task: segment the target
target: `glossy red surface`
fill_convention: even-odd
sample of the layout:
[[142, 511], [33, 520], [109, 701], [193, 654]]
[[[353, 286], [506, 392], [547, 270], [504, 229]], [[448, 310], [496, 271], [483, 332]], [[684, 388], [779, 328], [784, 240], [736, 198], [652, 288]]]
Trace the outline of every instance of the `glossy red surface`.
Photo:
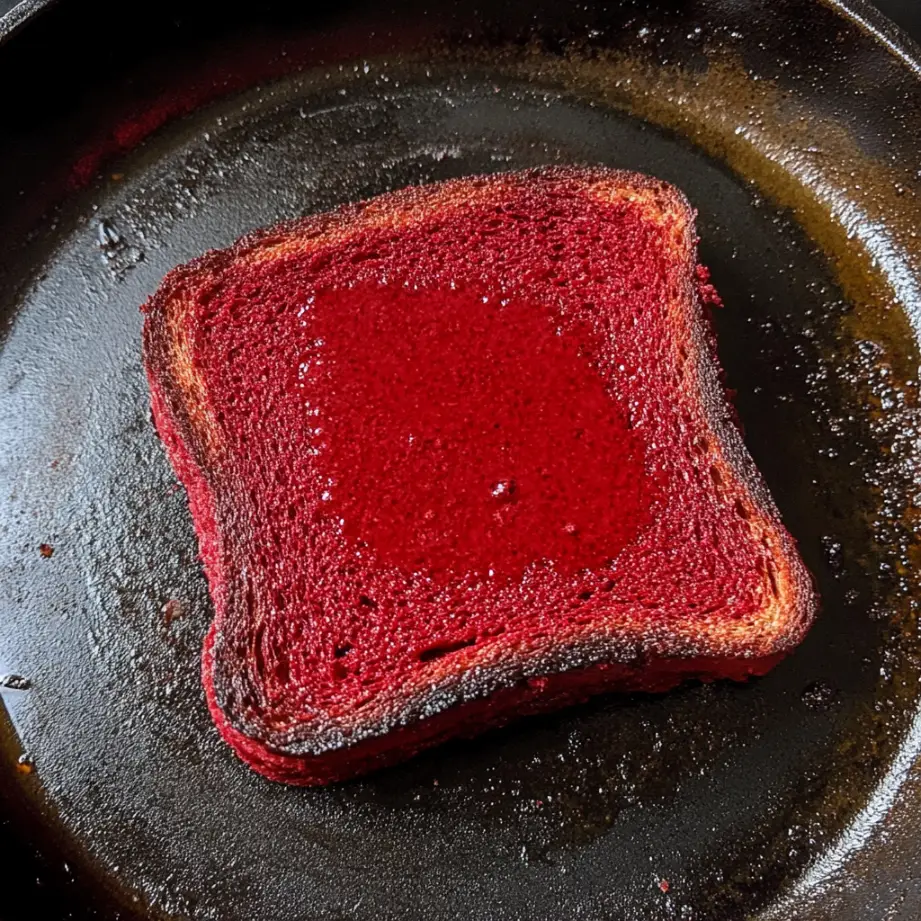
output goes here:
[[624, 406], [609, 392], [584, 352], [597, 353], [591, 335], [562, 334], [549, 308], [516, 296], [506, 299], [477, 290], [411, 289], [398, 285], [368, 284], [321, 293], [311, 306], [309, 329], [315, 345], [305, 356], [298, 376], [317, 408], [322, 448], [317, 467], [329, 478], [329, 516], [343, 519], [346, 536], [368, 546], [383, 564], [437, 575], [441, 582], [470, 574], [520, 577], [527, 565], [540, 560], [553, 561], [562, 572], [596, 566], [620, 551], [646, 523], [653, 490], [645, 471], [643, 439], [629, 424]]

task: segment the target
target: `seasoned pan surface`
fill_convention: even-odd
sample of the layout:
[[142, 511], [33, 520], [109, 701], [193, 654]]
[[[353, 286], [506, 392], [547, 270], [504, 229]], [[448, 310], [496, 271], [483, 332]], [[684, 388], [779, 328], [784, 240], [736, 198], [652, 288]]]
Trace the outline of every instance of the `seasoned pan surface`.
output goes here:
[[[8, 675], [2, 736], [9, 879], [51, 917], [238, 919], [551, 919], [918, 918], [918, 749], [921, 743], [916, 522], [921, 241], [917, 238], [921, 85], [914, 50], [894, 33], [874, 34], [869, 10], [800, 2], [524, 6], [491, 13], [461, 4], [380, 11], [355, 5], [306, 16], [275, 5], [215, 19], [166, 5], [137, 33], [108, 6], [57, 3], [0, 44], [0, 78], [42, 60], [50, 90], [28, 82], [3, 103], [0, 149], [0, 308], [6, 321], [0, 360], [0, 674]], [[717, 316], [720, 350], [751, 448], [820, 587], [823, 613], [801, 648], [766, 678], [746, 685], [690, 686], [661, 697], [618, 696], [442, 749], [361, 781], [312, 791], [269, 784], [238, 764], [210, 724], [199, 679], [199, 648], [211, 614], [187, 508], [153, 429], [140, 357], [140, 305], [172, 266], [257, 227], [414, 183], [548, 163], [596, 163], [653, 173], [680, 186], [699, 210], [700, 251], [728, 307]]]

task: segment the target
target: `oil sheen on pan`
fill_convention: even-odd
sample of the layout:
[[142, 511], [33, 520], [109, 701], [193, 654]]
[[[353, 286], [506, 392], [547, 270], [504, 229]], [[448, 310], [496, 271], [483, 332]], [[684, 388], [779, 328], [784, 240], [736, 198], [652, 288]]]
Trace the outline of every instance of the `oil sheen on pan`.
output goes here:
[[[44, 97], [44, 81], [18, 81], [16, 99], [34, 100], [32, 128], [45, 142], [17, 161], [7, 147], [23, 133], [10, 118], [0, 139], [5, 330], [0, 362], [0, 497], [4, 593], [0, 645], [7, 779], [50, 857], [32, 899], [50, 899], [52, 871], [87, 888], [97, 913], [206, 919], [548, 918], [824, 919], [917, 918], [919, 694], [917, 479], [917, 145], [921, 96], [910, 50], [815, 2], [780, 5], [697, 3], [694, 9], [495, 7], [487, 24], [462, 6], [413, 18], [379, 9], [374, 24], [350, 7], [300, 33], [237, 29], [230, 10], [197, 34], [182, 15], [163, 30], [124, 31], [120, 17], [100, 18], [83, 6], [42, 66], [75, 65]], [[664, 695], [615, 695], [462, 743], [450, 743], [360, 780], [301, 791], [266, 782], [243, 768], [213, 728], [202, 690], [199, 656], [212, 611], [185, 499], [149, 421], [149, 395], [137, 346], [143, 320], [137, 310], [170, 269], [255, 229], [417, 184], [560, 163], [602, 165], [653, 174], [682, 189], [698, 210], [699, 255], [728, 307], [716, 313], [719, 352], [750, 449], [822, 595], [822, 614], [798, 648], [760, 680], [687, 686]], [[78, 86], [94, 117], [60, 124], [54, 104]], [[165, 70], [151, 48], [167, 34], [184, 37]], [[43, 15], [48, 28], [68, 11], [66, 0]], [[40, 202], [61, 204], [33, 229]]]

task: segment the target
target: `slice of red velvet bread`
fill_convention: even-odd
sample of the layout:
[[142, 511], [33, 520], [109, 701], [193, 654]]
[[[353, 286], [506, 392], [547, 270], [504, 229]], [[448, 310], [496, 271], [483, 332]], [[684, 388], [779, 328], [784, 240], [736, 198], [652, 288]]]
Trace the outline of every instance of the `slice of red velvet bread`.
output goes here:
[[544, 169], [410, 189], [257, 233], [172, 271], [145, 307], [144, 354], [157, 428], [188, 496], [216, 611], [202, 660], [208, 702], [220, 732], [244, 761], [269, 778], [310, 785], [346, 778], [408, 757], [423, 748], [614, 689], [664, 690], [688, 678], [741, 678], [766, 672], [801, 639], [815, 613], [812, 583], [741, 440], [720, 382], [707, 310], [716, 296], [697, 260], [693, 210], [675, 187], [641, 175], [601, 169]]

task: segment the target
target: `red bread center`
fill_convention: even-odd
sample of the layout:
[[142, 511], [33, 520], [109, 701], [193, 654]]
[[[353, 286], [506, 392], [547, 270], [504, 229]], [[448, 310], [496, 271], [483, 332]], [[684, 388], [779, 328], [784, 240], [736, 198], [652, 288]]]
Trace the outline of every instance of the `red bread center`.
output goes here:
[[450, 579], [470, 573], [517, 578], [532, 561], [550, 561], [562, 572], [599, 566], [616, 555], [647, 521], [653, 491], [644, 472], [644, 443], [582, 350], [598, 354], [591, 344], [558, 327], [549, 310], [515, 297], [506, 302], [468, 290], [410, 289], [403, 286], [366, 284], [320, 293], [303, 314], [313, 342], [298, 371], [311, 397], [319, 438], [317, 470], [327, 483], [324, 513], [341, 520], [345, 535], [372, 551], [382, 563]]

